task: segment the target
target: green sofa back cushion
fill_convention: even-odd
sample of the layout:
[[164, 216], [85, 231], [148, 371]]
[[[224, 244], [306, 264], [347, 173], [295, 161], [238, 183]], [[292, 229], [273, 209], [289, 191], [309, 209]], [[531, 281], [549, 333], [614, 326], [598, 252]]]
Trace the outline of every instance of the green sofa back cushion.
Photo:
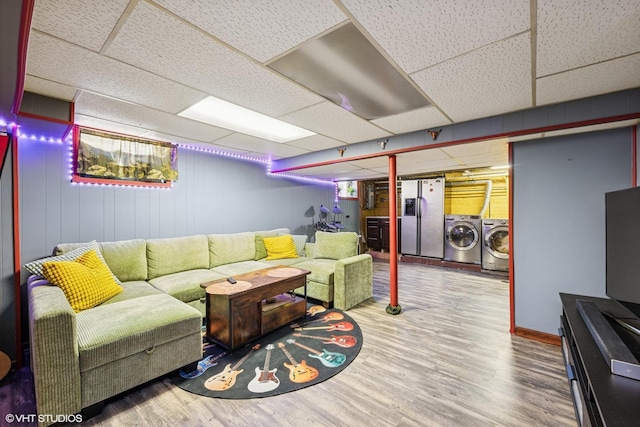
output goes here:
[[255, 252], [255, 234], [252, 232], [243, 232], [241, 233], [219, 234], [212, 234], [208, 235], [209, 260], [209, 267], [212, 268], [222, 265], [249, 260], [254, 260]]
[[[82, 255], [92, 250], [96, 252], [96, 254], [101, 261], [106, 263], [101, 251], [100, 246], [95, 240], [88, 243], [72, 243], [60, 244], [55, 247], [53, 252], [55, 256], [44, 258], [30, 262], [23, 266], [31, 273], [44, 278], [42, 267], [45, 262], [66, 261], [74, 261]], [[118, 285], [122, 285], [117, 276], [111, 272], [111, 276]]]
[[357, 233], [351, 232], [342, 232], [334, 233], [317, 231], [315, 237], [315, 243], [313, 253], [313, 258], [321, 258], [337, 260], [357, 255], [358, 249], [358, 237]]
[[147, 267], [147, 279], [149, 280], [162, 276], [183, 271], [197, 269], [209, 269], [208, 238], [204, 235], [195, 235], [193, 236], [158, 239], [150, 239], [146, 241]]
[[118, 278], [121, 282], [130, 281], [146, 280], [147, 276], [147, 266], [146, 241], [142, 239], [136, 239], [132, 240], [128, 240], [112, 242], [104, 242], [100, 243], [100, 248], [105, 261], [111, 270]]

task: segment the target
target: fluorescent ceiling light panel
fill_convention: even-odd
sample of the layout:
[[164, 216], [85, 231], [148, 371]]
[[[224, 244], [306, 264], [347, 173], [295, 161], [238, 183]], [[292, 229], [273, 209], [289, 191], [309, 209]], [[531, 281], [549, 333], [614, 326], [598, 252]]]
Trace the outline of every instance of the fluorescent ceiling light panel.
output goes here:
[[402, 74], [398, 72], [353, 24], [348, 23], [318, 38], [305, 43], [291, 52], [267, 65], [285, 76], [319, 94], [341, 107], [367, 120], [398, 114], [428, 106], [429, 102], [409, 82]]
[[315, 133], [231, 103], [214, 97], [209, 96], [184, 110], [177, 115], [212, 125], [276, 142], [282, 143], [314, 135]]

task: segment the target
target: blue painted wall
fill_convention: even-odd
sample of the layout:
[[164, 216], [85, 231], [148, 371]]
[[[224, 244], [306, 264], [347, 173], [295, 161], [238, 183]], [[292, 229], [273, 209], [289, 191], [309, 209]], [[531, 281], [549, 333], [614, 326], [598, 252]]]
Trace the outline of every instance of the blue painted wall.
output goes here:
[[632, 172], [631, 127], [619, 129], [513, 143], [513, 238], [512, 243], [514, 262], [515, 304], [515, 326], [557, 335], [561, 310], [559, 292], [605, 297], [605, 192], [631, 187]]
[[69, 146], [23, 140], [20, 144], [20, 171], [22, 263], [48, 255], [56, 244], [63, 242], [109, 241], [136, 238], [158, 238], [211, 233], [226, 233], [288, 227], [295, 233], [313, 235], [313, 218], [305, 217], [305, 212], [313, 205], [317, 210], [320, 204], [332, 205], [336, 189], [332, 185], [302, 183], [296, 180], [267, 176], [265, 164], [248, 162], [187, 149], [180, 150], [178, 164], [180, 177], [171, 189], [84, 185], [70, 184], [69, 179]]

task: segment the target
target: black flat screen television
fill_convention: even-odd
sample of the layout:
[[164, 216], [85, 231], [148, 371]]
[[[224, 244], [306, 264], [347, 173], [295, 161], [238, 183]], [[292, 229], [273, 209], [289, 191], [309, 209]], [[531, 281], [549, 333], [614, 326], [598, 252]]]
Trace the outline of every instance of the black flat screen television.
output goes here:
[[636, 320], [640, 319], [640, 186], [627, 189], [605, 193], [606, 221], [606, 293], [609, 298], [623, 305], [635, 315]]

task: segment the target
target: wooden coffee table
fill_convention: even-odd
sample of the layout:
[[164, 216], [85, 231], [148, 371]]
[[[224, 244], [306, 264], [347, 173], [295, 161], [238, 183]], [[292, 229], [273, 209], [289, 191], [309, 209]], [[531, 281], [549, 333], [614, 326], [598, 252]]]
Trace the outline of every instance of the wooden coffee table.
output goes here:
[[[236, 283], [232, 284], [224, 279], [204, 283], [200, 286], [206, 290], [206, 333], [209, 338], [228, 349], [233, 350], [305, 315], [306, 311], [306, 277], [310, 271], [293, 267], [277, 266], [235, 276]], [[293, 293], [294, 289], [304, 287], [304, 294], [300, 296]]]

